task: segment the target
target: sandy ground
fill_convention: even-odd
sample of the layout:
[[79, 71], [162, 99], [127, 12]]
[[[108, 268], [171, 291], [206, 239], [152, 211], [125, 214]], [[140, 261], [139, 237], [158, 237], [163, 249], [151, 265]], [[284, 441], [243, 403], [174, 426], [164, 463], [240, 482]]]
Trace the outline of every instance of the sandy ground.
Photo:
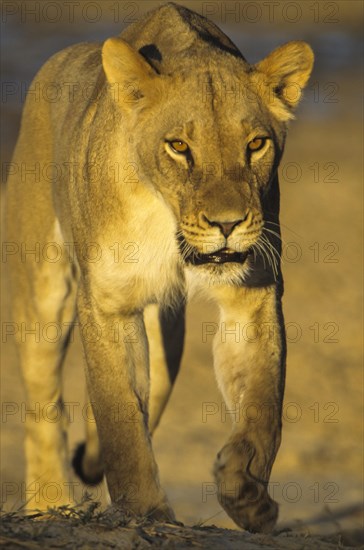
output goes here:
[[[265, 54], [277, 44], [291, 38], [306, 38], [315, 48], [317, 59], [316, 69], [295, 122], [291, 126], [284, 158], [281, 167], [282, 219], [284, 240], [283, 265], [285, 280], [284, 308], [288, 337], [288, 362], [284, 414], [283, 442], [272, 473], [270, 493], [280, 504], [279, 529], [293, 529], [294, 533], [332, 535], [362, 529], [362, 377], [362, 188], [361, 83], [357, 52], [360, 42], [357, 26], [360, 2], [334, 2], [339, 8], [338, 22], [310, 24], [308, 2], [296, 2], [303, 10], [303, 20], [289, 26], [282, 18], [270, 24], [267, 19], [260, 21]], [[211, 469], [215, 455], [227, 437], [230, 429], [230, 418], [225, 415], [212, 370], [211, 341], [202, 339], [202, 323], [216, 320], [216, 312], [211, 305], [197, 301], [189, 305], [186, 347], [181, 370], [173, 395], [154, 439], [154, 445], [162, 481], [179, 520], [187, 524], [235, 529], [235, 525], [219, 507], [214, 491]], [[2, 336], [2, 376], [1, 483], [3, 507], [6, 512], [17, 510], [24, 500], [24, 452], [22, 447], [24, 432], [24, 392], [12, 339]], [[84, 39], [87, 33], [107, 36], [107, 24], [115, 28], [106, 16], [98, 26], [84, 25], [77, 30], [74, 25], [21, 24], [9, 16], [4, 35], [8, 53], [5, 75], [18, 80], [31, 78], [29, 64], [36, 69], [49, 55], [64, 45]], [[71, 450], [83, 437], [84, 378], [81, 347], [77, 332], [64, 367], [65, 401], [73, 405], [69, 436]], [[4, 163], [9, 160], [18, 127], [21, 95], [3, 103], [8, 138], [2, 141], [2, 156]], [[231, 34], [249, 60], [258, 60], [255, 43], [259, 27], [248, 26], [240, 42], [236, 38], [244, 27], [242, 21], [231, 24]], [[26, 45], [34, 55], [28, 64], [11, 44]], [[2, 294], [2, 328], [10, 316], [5, 285]], [[338, 538], [321, 542], [312, 548], [340, 548]], [[81, 498], [85, 488], [75, 479], [76, 495]], [[266, 547], [286, 548], [282, 539], [275, 543], [268, 542]], [[105, 492], [101, 486], [94, 496], [104, 501]], [[212, 404], [216, 413], [206, 416], [206, 404]], [[13, 530], [10, 520], [4, 542], [12, 547], [6, 538]], [[305, 548], [301, 538], [294, 548]], [[147, 3], [135, 2], [142, 11]], [[194, 2], [195, 9], [202, 8], [202, 3]], [[219, 548], [217, 541], [206, 547]], [[214, 21], [222, 25], [221, 14]], [[346, 544], [359, 543], [355, 537]]]
[[208, 526], [197, 525], [189, 527], [178, 524], [159, 524], [143, 521], [138, 523], [110, 510], [100, 514], [92, 505], [83, 511], [79, 510], [72, 513], [56, 513], [46, 518], [40, 514], [33, 518], [16, 515], [5, 516], [0, 527], [0, 542], [8, 549], [27, 548], [31, 549], [48, 548], [81, 548], [85, 549], [96, 548], [136, 549], [140, 550], [155, 547], [178, 549], [185, 549], [193, 547], [218, 550], [268, 550], [272, 548], [282, 550], [317, 550], [354, 549], [360, 545], [359, 533], [354, 531], [328, 535], [315, 535], [299, 534], [292, 531], [284, 531], [269, 535], [257, 534]]

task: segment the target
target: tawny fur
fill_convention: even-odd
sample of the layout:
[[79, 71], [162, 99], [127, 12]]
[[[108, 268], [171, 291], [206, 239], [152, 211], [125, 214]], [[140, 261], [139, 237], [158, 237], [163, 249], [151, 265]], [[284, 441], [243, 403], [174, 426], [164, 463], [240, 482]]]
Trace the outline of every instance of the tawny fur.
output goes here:
[[[276, 170], [283, 151], [287, 125], [312, 69], [313, 51], [304, 42], [292, 42], [278, 49], [256, 66], [250, 66], [230, 40], [212, 23], [180, 6], [167, 3], [104, 44], [80, 44], [56, 54], [40, 69], [32, 87], [41, 91], [37, 101], [29, 94], [24, 109], [21, 130], [13, 161], [20, 169], [9, 178], [7, 208], [7, 241], [30, 249], [38, 243], [41, 251], [54, 242], [62, 253], [59, 261], [53, 263], [43, 254], [22, 256], [20, 252], [9, 255], [14, 320], [28, 324], [60, 323], [64, 330], [58, 342], [19, 340], [19, 356], [26, 384], [28, 406], [51, 402], [62, 408], [60, 370], [72, 323], [78, 318], [83, 339], [88, 388], [96, 420], [100, 449], [95, 430], [90, 430], [83, 467], [98, 479], [103, 467], [112, 501], [138, 515], [172, 519], [174, 515], [160, 485], [150, 436], [168, 399], [171, 388], [157, 307], [174, 307], [176, 327], [182, 335], [179, 313], [189, 287], [200, 289], [219, 304], [223, 325], [230, 329], [251, 323], [262, 329], [255, 340], [224, 341], [217, 332], [214, 344], [214, 361], [218, 383], [229, 408], [254, 403], [263, 410], [259, 423], [244, 419], [234, 422], [232, 433], [214, 464], [220, 502], [238, 525], [248, 529], [266, 531], [274, 527], [278, 507], [267, 494], [267, 483], [280, 440], [285, 354], [283, 319], [281, 309], [282, 281], [279, 260], [279, 194]], [[26, 441], [28, 487], [40, 486], [39, 496], [28, 503], [28, 508], [48, 508], [41, 489], [46, 482], [66, 483], [69, 475], [65, 423], [29, 418]], [[195, 265], [188, 261], [189, 255], [218, 253], [222, 248], [249, 254], [245, 262]], [[136, 408], [135, 422], [128, 423], [117, 415], [119, 408], [127, 402]], [[63, 91], [54, 103], [41, 92], [54, 83]], [[176, 153], [169, 143], [177, 139], [188, 144], [190, 156]], [[21, 167], [39, 167], [39, 175], [23, 177]], [[264, 137], [263, 147], [249, 153], [249, 143]], [[91, 337], [86, 328], [95, 326], [102, 337]], [[235, 224], [228, 236], [221, 230], [224, 224]], [[150, 362], [145, 321], [150, 339]], [[115, 326], [123, 332], [115, 339]], [[149, 388], [149, 362], [153, 380]], [[56, 504], [68, 502], [64, 496]]]

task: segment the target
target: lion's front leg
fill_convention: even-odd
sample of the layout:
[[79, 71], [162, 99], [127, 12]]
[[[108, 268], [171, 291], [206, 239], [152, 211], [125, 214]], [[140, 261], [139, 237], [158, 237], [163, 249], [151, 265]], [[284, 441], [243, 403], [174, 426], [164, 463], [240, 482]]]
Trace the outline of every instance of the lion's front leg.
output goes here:
[[135, 515], [152, 517], [156, 519], [171, 520], [175, 517], [159, 484], [158, 472], [151, 445], [148, 427], [148, 396], [149, 392], [148, 349], [145, 330], [141, 311], [136, 310], [121, 314], [117, 306], [113, 313], [100, 307], [97, 294], [82, 286], [79, 293], [78, 307], [81, 331], [87, 367], [87, 385], [96, 421], [106, 479], [112, 502]]
[[281, 412], [284, 388], [285, 342], [283, 320], [279, 295], [276, 286], [261, 289], [235, 288], [225, 289], [217, 294], [221, 313], [219, 330], [214, 338], [214, 360], [217, 379], [234, 423], [232, 433], [226, 444], [217, 455], [214, 470], [215, 477], [218, 487], [218, 496], [220, 503], [232, 519], [240, 526], [248, 530], [268, 532], [274, 527], [278, 514], [278, 505], [268, 495], [268, 482], [272, 466], [280, 444], [281, 432]]

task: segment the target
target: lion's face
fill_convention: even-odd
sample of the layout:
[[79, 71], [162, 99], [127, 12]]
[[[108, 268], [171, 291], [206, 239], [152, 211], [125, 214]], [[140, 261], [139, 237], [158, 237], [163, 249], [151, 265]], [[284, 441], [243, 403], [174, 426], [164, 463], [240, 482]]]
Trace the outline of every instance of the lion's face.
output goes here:
[[[214, 276], [216, 280], [234, 281], [247, 279], [253, 268], [266, 270], [274, 279], [278, 273], [279, 240], [278, 217], [279, 204], [276, 171], [283, 150], [287, 118], [291, 118], [289, 102], [271, 94], [272, 90], [258, 70], [253, 70], [239, 59], [225, 56], [224, 63], [217, 70], [215, 62], [208, 62], [177, 74], [158, 76], [152, 73], [151, 66], [141, 68], [144, 61], [138, 60], [142, 71], [146, 71], [149, 81], [145, 88], [139, 85], [134, 103], [129, 110], [130, 129], [133, 134], [133, 150], [140, 176], [148, 185], [152, 185], [161, 198], [172, 210], [176, 218], [178, 230], [177, 234], [182, 260], [191, 269]], [[274, 81], [272, 85], [278, 95], [279, 82]]]
[[[137, 162], [141, 169], [141, 176], [150, 178], [155, 187], [174, 212], [179, 228], [178, 237], [182, 258], [188, 266], [211, 273], [227, 275], [231, 273], [245, 275], [252, 256], [266, 245], [263, 236], [266, 216], [262, 199], [268, 192], [272, 184], [273, 173], [281, 154], [284, 136], [284, 127], [274, 123], [258, 95], [251, 86], [248, 97], [241, 97], [247, 79], [234, 77], [234, 81], [229, 82], [229, 74], [221, 75], [220, 80], [211, 82], [211, 73], [203, 72], [166, 82], [168, 99], [154, 106], [148, 117], [141, 117], [135, 127], [137, 143]], [[236, 93], [224, 94], [224, 86], [236, 86]]]

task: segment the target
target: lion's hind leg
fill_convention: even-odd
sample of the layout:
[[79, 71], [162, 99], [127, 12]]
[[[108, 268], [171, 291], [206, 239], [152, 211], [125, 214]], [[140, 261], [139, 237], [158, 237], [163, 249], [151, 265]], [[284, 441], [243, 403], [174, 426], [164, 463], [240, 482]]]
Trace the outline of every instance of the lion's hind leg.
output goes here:
[[144, 317], [148, 336], [150, 363], [150, 386], [149, 419], [149, 429], [152, 434], [157, 427], [170, 396], [180, 367], [183, 349], [185, 326], [185, 306], [181, 301], [178, 306], [173, 309], [169, 308], [164, 309], [160, 308], [156, 305], [152, 305], [147, 308], [144, 313]]
[[72, 501], [68, 475], [67, 428], [68, 421], [62, 397], [61, 369], [75, 315], [76, 278], [70, 260], [61, 238], [58, 222], [54, 221], [52, 226], [41, 239], [37, 239], [35, 232], [30, 234], [27, 241], [19, 242], [19, 250], [31, 250], [35, 253], [13, 255], [9, 260], [9, 270], [12, 299], [12, 316], [17, 328], [16, 338], [18, 355], [26, 390], [25, 415], [25, 427], [26, 479], [24, 497], [27, 510], [42, 509], [68, 504]]
[[100, 450], [100, 444], [96, 426], [96, 422], [90, 401], [86, 407], [87, 413], [85, 416], [86, 436], [86, 440], [78, 445], [73, 455], [72, 464], [74, 471], [84, 484], [94, 486], [102, 482], [104, 474]]

